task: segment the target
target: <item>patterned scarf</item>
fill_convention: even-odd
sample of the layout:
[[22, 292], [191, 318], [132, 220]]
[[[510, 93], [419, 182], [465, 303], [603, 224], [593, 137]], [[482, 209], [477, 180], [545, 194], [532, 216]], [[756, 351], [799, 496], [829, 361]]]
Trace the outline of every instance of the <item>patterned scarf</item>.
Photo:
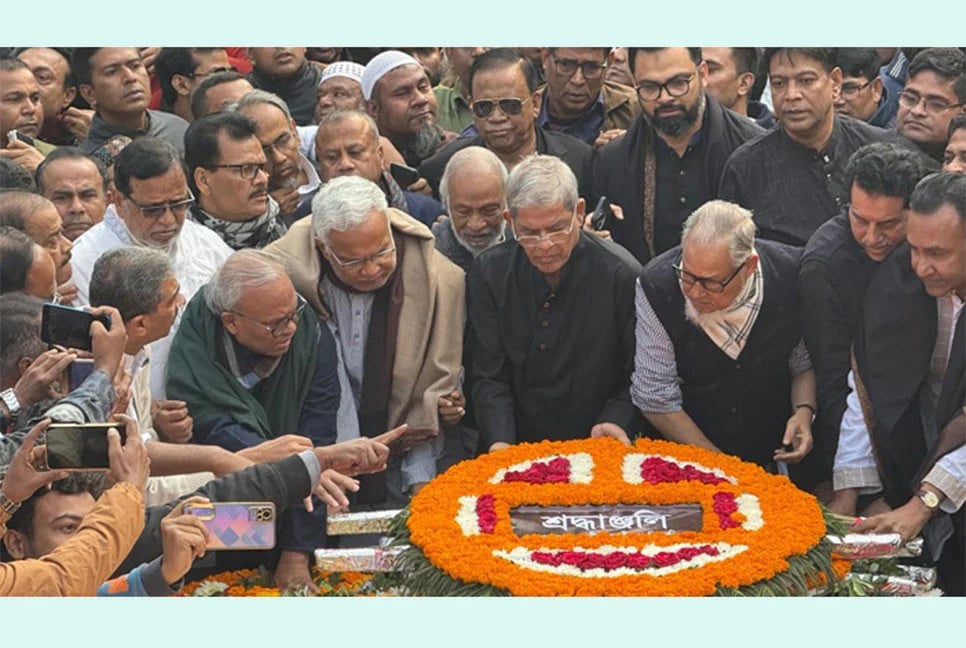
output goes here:
[[387, 196], [389, 206], [400, 210], [408, 214], [409, 209], [404, 190], [400, 186], [389, 173], [388, 171], [382, 171], [382, 187]]
[[232, 249], [237, 250], [248, 248], [262, 248], [283, 236], [287, 231], [287, 226], [278, 218], [280, 210], [278, 205], [273, 199], [269, 198], [268, 207], [265, 213], [258, 217], [248, 221], [241, 222], [225, 221], [217, 218], [207, 213], [196, 203], [192, 206], [191, 215], [192, 219], [217, 233]]
[[689, 301], [685, 300], [688, 318], [703, 330], [706, 335], [727, 355], [734, 360], [739, 356], [750, 334], [761, 308], [763, 301], [763, 283], [761, 266], [759, 263], [754, 274], [745, 284], [741, 292], [730, 306], [720, 311], [708, 314], [698, 314]]

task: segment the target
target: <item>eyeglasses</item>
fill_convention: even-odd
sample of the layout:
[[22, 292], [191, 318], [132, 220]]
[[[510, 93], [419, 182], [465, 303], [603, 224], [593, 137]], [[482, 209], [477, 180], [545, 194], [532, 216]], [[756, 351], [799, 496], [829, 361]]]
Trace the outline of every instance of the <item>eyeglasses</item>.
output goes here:
[[281, 134], [272, 142], [262, 147], [266, 157], [270, 157], [273, 149], [279, 152], [282, 156], [286, 156], [286, 149], [291, 145], [293, 137], [291, 131], [286, 131]]
[[951, 104], [940, 98], [922, 97], [916, 92], [907, 90], [903, 90], [898, 97], [899, 104], [905, 108], [910, 109], [914, 108], [922, 102], [927, 113], [940, 113], [953, 108], [959, 107], [964, 105], [964, 103]]
[[392, 246], [379, 251], [372, 255], [366, 257], [347, 260], [340, 259], [330, 248], [329, 251], [332, 256], [344, 270], [354, 271], [358, 271], [368, 263], [371, 262], [378, 264], [387, 259], [396, 253], [396, 248], [394, 244]]
[[245, 180], [253, 180], [259, 172], [265, 172], [267, 162], [260, 163], [223, 164], [216, 164], [210, 165], [206, 168], [212, 169], [225, 168], [235, 170], [240, 177]]
[[594, 80], [601, 77], [604, 70], [607, 66], [606, 62], [600, 63], [592, 61], [579, 61], [572, 59], [558, 59], [554, 56], [551, 57], [554, 63], [554, 67], [557, 73], [564, 76], [571, 77], [579, 67], [584, 78], [590, 80]]
[[203, 73], [195, 73], [193, 72], [187, 75], [185, 75], [192, 79], [199, 78], [204, 78], [214, 74], [225, 72], [234, 71], [234, 68], [230, 67], [219, 67], [213, 68]]
[[573, 215], [572, 215], [569, 227], [564, 230], [557, 231], [536, 235], [517, 235], [515, 225], [511, 225], [511, 229], [517, 241], [522, 247], [529, 248], [537, 247], [542, 241], [546, 241], [553, 245], [558, 245], [564, 243], [573, 231], [576, 223], [576, 207]]
[[636, 86], [637, 93], [642, 101], [653, 101], [660, 98], [662, 91], [666, 92], [671, 98], [682, 96], [688, 93], [690, 88], [690, 84], [696, 74], [693, 72], [687, 76], [677, 76], [664, 83], [660, 83], [649, 81], [643, 81]]
[[501, 112], [508, 116], [516, 116], [522, 114], [523, 106], [531, 101], [531, 97], [527, 97], [526, 99], [522, 100], [518, 98], [506, 98], [494, 100], [481, 100], [473, 102], [471, 106], [472, 111], [477, 118], [487, 118], [493, 111], [494, 107], [498, 105]]
[[841, 93], [844, 98], [852, 98], [856, 96], [858, 92], [864, 89], [870, 85], [873, 82], [870, 80], [863, 84], [853, 83], [843, 83], [841, 87]]
[[678, 279], [682, 285], [690, 287], [696, 284], [700, 284], [703, 289], [708, 292], [718, 294], [723, 293], [726, 287], [733, 281], [740, 271], [747, 264], [747, 259], [741, 263], [729, 277], [722, 281], [711, 278], [699, 277], [685, 270], [678, 264], [671, 264], [674, 270]]
[[195, 201], [195, 197], [189, 189], [188, 197], [181, 200], [157, 204], [142, 205], [129, 196], [125, 195], [125, 198], [138, 208], [141, 214], [146, 218], [154, 220], [160, 219], [170, 210], [173, 215], [177, 218], [183, 217], [186, 213], [191, 204]]
[[249, 321], [270, 333], [275, 338], [282, 337], [287, 331], [289, 323], [294, 323], [297, 325], [302, 313], [307, 305], [306, 300], [297, 294], [297, 306], [294, 311], [277, 322], [270, 324], [264, 324], [250, 317], [236, 311], [228, 311]]

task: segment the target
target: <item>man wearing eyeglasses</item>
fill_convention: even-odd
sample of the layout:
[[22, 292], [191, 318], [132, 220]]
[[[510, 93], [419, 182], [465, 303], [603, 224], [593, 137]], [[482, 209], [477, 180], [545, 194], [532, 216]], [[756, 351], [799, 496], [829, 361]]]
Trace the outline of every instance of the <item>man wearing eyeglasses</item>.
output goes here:
[[845, 168], [849, 158], [858, 148], [873, 142], [895, 140], [888, 132], [847, 116], [835, 114], [834, 103], [842, 83], [842, 71], [837, 65], [837, 54], [835, 48], [770, 48], [765, 50], [764, 61], [767, 68], [775, 111], [780, 127], [744, 145], [731, 155], [722, 174], [719, 197], [734, 202], [752, 211], [760, 238], [803, 247], [820, 225], [840, 212], [849, 199]]
[[218, 234], [232, 249], [261, 248], [278, 239], [288, 230], [281, 216], [279, 205], [269, 194], [269, 174], [268, 159], [257, 136], [257, 122], [240, 112], [217, 112], [193, 121], [185, 134], [185, 162], [188, 169], [189, 183], [198, 200], [191, 207], [191, 218]]
[[625, 249], [582, 230], [586, 202], [578, 196], [576, 179], [566, 164], [551, 156], [533, 156], [520, 163], [510, 174], [506, 184], [507, 209], [503, 214], [515, 237], [485, 251], [474, 260], [467, 281], [468, 328], [472, 355], [469, 384], [483, 450], [495, 451], [516, 443], [609, 436], [625, 440], [637, 434], [641, 422], [628, 393], [634, 345], [633, 289], [640, 267]]
[[[159, 249], [167, 254], [171, 261], [182, 295], [189, 300], [231, 254], [231, 250], [214, 232], [186, 218], [194, 197], [188, 186], [183, 164], [176, 150], [165, 142], [154, 137], [145, 137], [134, 141], [119, 153], [115, 162], [115, 191], [102, 221], [76, 240], [73, 250], [74, 281], [78, 289], [79, 304], [89, 304], [89, 291], [92, 269], [97, 259], [107, 251], [122, 247], [137, 246]], [[178, 325], [177, 320], [170, 334], [151, 344], [151, 383], [155, 402], [165, 403], [164, 375], [169, 349]]]
[[613, 240], [628, 249], [642, 263], [680, 243], [681, 226], [691, 212], [706, 201], [717, 197], [719, 179], [727, 158], [738, 146], [762, 132], [751, 120], [725, 109], [706, 93], [708, 70], [699, 48], [629, 48], [629, 60], [642, 110], [641, 118], [632, 124], [625, 135], [601, 148], [594, 163], [592, 199], [607, 196], [610, 203], [622, 208], [624, 219], [612, 223], [610, 230]]
[[310, 213], [311, 198], [322, 183], [314, 166], [300, 151], [300, 135], [284, 101], [276, 95], [262, 90], [255, 90], [241, 98], [234, 109], [252, 119], [256, 124], [256, 135], [263, 149], [268, 165], [266, 169], [269, 175], [269, 193], [279, 206], [281, 216], [288, 224]]
[[834, 103], [836, 112], [882, 128], [891, 128], [895, 125], [897, 104], [895, 98], [890, 96], [887, 88], [880, 77], [880, 59], [878, 50], [871, 48], [839, 48], [837, 63], [842, 70], [843, 76], [840, 92]]
[[85, 152], [90, 153], [118, 134], [135, 139], [145, 136], [160, 137], [182, 154], [184, 150], [183, 136], [188, 123], [179, 116], [148, 109], [150, 97], [150, 86], [147, 69], [137, 48], [76, 48], [73, 53], [71, 64], [81, 95], [96, 110], [86, 139], [80, 146]]
[[944, 148], [948, 137], [949, 124], [954, 116], [966, 112], [966, 56], [958, 48], [929, 48], [919, 52], [911, 61], [905, 86], [899, 96], [899, 108], [897, 118], [898, 132], [935, 160], [942, 162]]
[[161, 49], [155, 60], [155, 73], [162, 92], [161, 111], [176, 114], [189, 123], [193, 120], [190, 105], [190, 94], [197, 84], [212, 74], [234, 70], [224, 48], [172, 48], [166, 47]]
[[780, 244], [755, 239], [755, 226], [750, 212], [734, 204], [717, 200], [708, 202], [693, 213], [684, 224], [681, 246], [671, 249], [648, 264], [639, 280], [636, 298], [637, 318], [635, 367], [631, 395], [635, 404], [661, 435], [670, 440], [723, 452], [777, 471], [776, 462], [795, 463], [802, 461], [812, 448], [811, 422], [816, 411], [815, 378], [803, 341], [794, 284], [801, 250]]
[[420, 174], [427, 179], [436, 196], [439, 192], [439, 183], [446, 165], [454, 153], [470, 146], [483, 146], [495, 153], [509, 170], [534, 153], [558, 157], [569, 166], [577, 178], [580, 195], [585, 196], [589, 190], [590, 168], [593, 152], [591, 146], [569, 135], [539, 128], [536, 123], [539, 106], [536, 93], [539, 83], [534, 66], [512, 49], [501, 48], [488, 51], [475, 59], [470, 69], [471, 108], [474, 115], [474, 137], [468, 131], [420, 166]]
[[604, 80], [604, 73], [612, 58], [610, 47], [598, 48], [542, 48], [542, 65], [547, 83], [538, 93], [536, 101], [540, 108], [536, 123], [539, 127], [552, 131], [566, 133], [597, 147], [621, 136], [640, 113], [640, 105], [632, 88]]
[[[362, 479], [357, 502], [370, 507], [391, 508], [405, 505], [410, 495], [436, 475], [436, 462], [442, 448], [440, 400], [459, 388], [464, 314], [464, 280], [462, 271], [435, 249], [432, 235], [426, 227], [408, 215], [388, 206], [382, 189], [364, 177], [348, 176], [327, 181], [313, 200], [312, 218], [297, 221], [286, 236], [265, 250], [283, 262], [299, 294], [320, 314], [335, 334], [340, 352], [342, 395], [339, 417], [339, 439], [376, 436], [388, 428], [407, 423], [410, 428], [401, 443], [403, 452], [391, 458], [385, 475]], [[442, 423], [458, 423], [462, 412]]]

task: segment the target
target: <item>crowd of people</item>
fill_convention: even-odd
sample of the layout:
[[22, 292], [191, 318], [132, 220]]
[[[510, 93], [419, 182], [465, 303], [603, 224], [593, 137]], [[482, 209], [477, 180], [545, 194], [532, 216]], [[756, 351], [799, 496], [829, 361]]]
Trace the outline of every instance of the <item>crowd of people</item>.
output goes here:
[[[966, 54], [960, 48], [122, 48], [5, 48], [0, 59], [0, 515], [0, 594], [16, 595], [170, 595], [187, 579], [243, 566], [268, 565], [280, 586], [310, 584], [313, 550], [338, 543], [325, 535], [327, 513], [402, 508], [421, 487], [455, 462], [523, 442], [608, 436], [626, 444], [645, 435], [725, 452], [787, 476], [837, 513], [858, 517], [853, 530], [922, 538], [946, 594], [966, 595], [966, 322]], [[279, 512], [275, 550], [211, 553], [209, 531], [185, 506], [203, 502], [273, 502]], [[44, 438], [49, 423], [111, 422], [108, 470], [68, 472], [45, 465]], [[91, 351], [45, 344], [41, 328], [46, 302], [90, 310]]]

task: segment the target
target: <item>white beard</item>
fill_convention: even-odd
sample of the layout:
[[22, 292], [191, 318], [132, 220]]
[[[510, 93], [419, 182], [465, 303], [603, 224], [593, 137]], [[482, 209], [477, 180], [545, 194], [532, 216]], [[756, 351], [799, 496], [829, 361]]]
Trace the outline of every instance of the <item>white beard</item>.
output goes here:
[[501, 221], [498, 231], [494, 233], [483, 247], [478, 247], [471, 244], [462, 237], [455, 227], [451, 227], [454, 236], [459, 244], [471, 253], [474, 258], [483, 252], [496, 244], [505, 240], [505, 233], [506, 221]]

